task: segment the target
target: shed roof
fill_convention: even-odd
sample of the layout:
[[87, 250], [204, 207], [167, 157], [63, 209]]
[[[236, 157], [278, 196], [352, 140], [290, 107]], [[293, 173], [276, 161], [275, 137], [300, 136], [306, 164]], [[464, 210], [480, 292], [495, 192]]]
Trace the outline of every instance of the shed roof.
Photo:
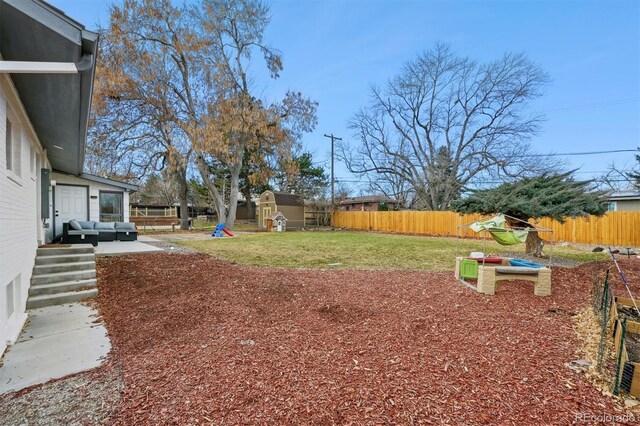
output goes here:
[[276, 205], [297, 206], [304, 206], [304, 199], [302, 195], [295, 194], [282, 192], [277, 192], [273, 192], [276, 204]]

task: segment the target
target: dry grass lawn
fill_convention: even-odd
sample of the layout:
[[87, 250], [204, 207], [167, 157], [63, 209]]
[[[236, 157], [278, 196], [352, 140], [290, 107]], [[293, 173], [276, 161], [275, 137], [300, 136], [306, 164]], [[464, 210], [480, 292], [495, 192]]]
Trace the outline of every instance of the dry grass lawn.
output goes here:
[[[473, 251], [482, 251], [488, 254], [509, 254], [516, 257], [524, 252], [524, 245], [507, 247], [501, 246], [491, 240], [479, 240], [414, 236], [359, 232], [330, 231], [310, 232], [260, 233], [241, 234], [234, 238], [214, 238], [204, 241], [183, 241], [177, 242], [228, 261], [247, 265], [271, 267], [327, 269], [327, 268], [348, 269], [423, 270], [453, 270], [456, 256], [467, 255]], [[585, 252], [567, 247], [555, 246], [553, 250], [553, 256], [573, 263], [609, 259], [607, 254]]]

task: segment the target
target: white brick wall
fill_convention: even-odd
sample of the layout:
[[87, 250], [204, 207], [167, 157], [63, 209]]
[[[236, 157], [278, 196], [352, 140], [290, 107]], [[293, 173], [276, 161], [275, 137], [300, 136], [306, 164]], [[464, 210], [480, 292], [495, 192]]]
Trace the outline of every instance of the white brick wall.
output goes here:
[[[39, 180], [38, 176], [40, 165], [35, 166], [36, 173], [31, 173], [30, 156], [30, 149], [40, 150], [40, 146], [34, 134], [10, 80], [7, 75], [0, 75], [0, 355], [5, 350], [6, 344], [14, 341], [19, 333], [26, 318], [25, 309], [31, 275], [37, 248], [44, 235], [40, 221], [39, 198]], [[14, 147], [20, 149], [20, 176], [7, 169], [5, 132], [7, 113], [13, 122], [14, 137], [17, 143]], [[9, 310], [7, 298], [7, 285], [15, 285], [13, 290], [15, 302], [12, 315], [8, 317]]]

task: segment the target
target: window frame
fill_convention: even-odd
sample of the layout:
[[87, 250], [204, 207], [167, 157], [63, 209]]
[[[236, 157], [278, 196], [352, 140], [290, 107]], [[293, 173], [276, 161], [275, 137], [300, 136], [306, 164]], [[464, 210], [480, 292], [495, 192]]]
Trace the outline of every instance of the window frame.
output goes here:
[[100, 222], [107, 222], [102, 220], [102, 203], [101, 199], [103, 194], [119, 195], [121, 201], [120, 210], [120, 214], [119, 219], [111, 222], [124, 222], [124, 208], [125, 210], [124, 201], [124, 191], [99, 190], [98, 199], [98, 218]]
[[5, 324], [11, 320], [11, 319], [19, 310], [21, 302], [22, 278], [22, 274], [19, 274], [16, 276], [6, 284], [2, 290], [6, 299], [5, 304], [3, 308], [4, 312], [4, 318]]
[[29, 143], [29, 166], [31, 178], [35, 180], [37, 177], [37, 167], [38, 155], [36, 147], [33, 144]]
[[11, 107], [7, 102], [6, 106], [5, 135], [5, 168], [9, 173], [8, 177], [19, 183], [18, 179], [22, 178], [22, 157], [23, 137], [21, 124]]
[[14, 127], [12, 122], [7, 114], [5, 122], [5, 166], [8, 171], [13, 172], [13, 153], [14, 149], [13, 144], [13, 127]]

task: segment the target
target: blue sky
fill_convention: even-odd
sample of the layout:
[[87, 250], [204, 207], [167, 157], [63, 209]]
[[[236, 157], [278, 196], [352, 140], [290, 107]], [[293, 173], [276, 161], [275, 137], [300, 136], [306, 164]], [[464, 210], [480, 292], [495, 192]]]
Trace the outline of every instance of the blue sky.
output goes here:
[[[322, 134], [330, 133], [353, 140], [347, 124], [356, 111], [367, 103], [370, 84], [382, 85], [398, 71], [403, 63], [439, 41], [448, 43], [460, 54], [480, 60], [492, 60], [507, 52], [523, 52], [551, 75], [552, 81], [544, 97], [531, 106], [531, 110], [544, 113], [547, 117], [542, 133], [531, 142], [540, 153], [557, 153], [633, 149], [640, 146], [640, 0], [580, 1], [576, 0], [538, 1], [401, 1], [363, 0], [341, 1], [273, 0], [268, 2], [271, 6], [272, 21], [266, 33], [267, 42], [283, 52], [285, 68], [279, 80], [269, 80], [260, 72], [262, 65], [256, 56], [254, 89], [266, 100], [278, 100], [287, 89], [299, 90], [319, 102], [317, 131], [305, 137], [305, 148], [313, 153], [319, 163], [329, 166], [330, 143]], [[48, 0], [52, 4], [91, 29], [108, 24], [108, 0]], [[632, 153], [567, 157], [569, 167], [580, 168], [579, 178], [588, 178], [595, 172], [606, 170], [611, 161], [628, 170], [636, 164]], [[351, 179], [342, 165], [336, 164], [336, 177]]]

